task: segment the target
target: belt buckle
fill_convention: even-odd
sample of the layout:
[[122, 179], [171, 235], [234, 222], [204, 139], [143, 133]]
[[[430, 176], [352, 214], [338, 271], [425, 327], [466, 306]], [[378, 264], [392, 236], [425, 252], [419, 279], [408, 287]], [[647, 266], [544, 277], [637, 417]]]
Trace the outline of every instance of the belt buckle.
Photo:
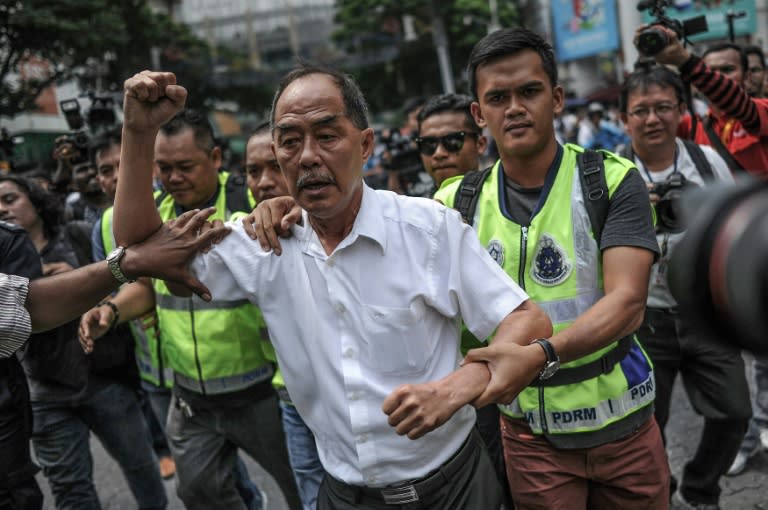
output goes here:
[[381, 490], [381, 494], [384, 500], [385, 504], [392, 505], [399, 505], [414, 502], [419, 500], [418, 494], [414, 485], [410, 484], [405, 486], [382, 488]]

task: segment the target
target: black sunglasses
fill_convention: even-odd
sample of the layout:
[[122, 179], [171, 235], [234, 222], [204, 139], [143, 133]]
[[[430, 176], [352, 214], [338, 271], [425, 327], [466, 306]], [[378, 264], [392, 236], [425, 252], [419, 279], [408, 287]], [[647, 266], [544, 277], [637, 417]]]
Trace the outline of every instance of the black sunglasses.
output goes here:
[[461, 131], [447, 134], [440, 137], [420, 137], [416, 138], [416, 143], [419, 149], [420, 153], [426, 156], [432, 156], [436, 151], [440, 143], [447, 151], [453, 153], [457, 153], [462, 149], [466, 135], [477, 139], [478, 134], [474, 132], [469, 132]]

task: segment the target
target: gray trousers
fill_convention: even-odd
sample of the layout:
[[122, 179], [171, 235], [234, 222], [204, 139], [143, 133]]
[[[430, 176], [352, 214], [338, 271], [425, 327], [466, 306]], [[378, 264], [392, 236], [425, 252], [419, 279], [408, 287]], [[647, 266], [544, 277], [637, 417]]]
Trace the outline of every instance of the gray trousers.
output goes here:
[[180, 407], [178, 396], [174, 394], [170, 406], [166, 431], [177, 468], [177, 492], [188, 510], [246, 510], [243, 501], [236, 488], [234, 475], [238, 448], [242, 449], [261, 465], [276, 481], [291, 509], [298, 510], [302, 508], [289, 462], [276, 394], [262, 399], [253, 399], [236, 406], [209, 406], [192, 408], [192, 417]]
[[[486, 450], [476, 431], [473, 431], [468, 440], [456, 456], [462, 455], [456, 469], [446, 469], [453, 459], [448, 461], [434, 473], [426, 477], [434, 490], [423, 493], [417, 490], [419, 500], [400, 504], [388, 504], [375, 494], [375, 489], [351, 486], [330, 478], [327, 474], [320, 488], [318, 499], [318, 510], [481, 510], [497, 510], [502, 506], [503, 498], [494, 467]], [[442, 478], [441, 483], [434, 483], [435, 478]], [[465, 448], [469, 448], [463, 456], [461, 451]], [[413, 484], [418, 488], [420, 481]], [[451, 471], [450, 475], [445, 473]]]

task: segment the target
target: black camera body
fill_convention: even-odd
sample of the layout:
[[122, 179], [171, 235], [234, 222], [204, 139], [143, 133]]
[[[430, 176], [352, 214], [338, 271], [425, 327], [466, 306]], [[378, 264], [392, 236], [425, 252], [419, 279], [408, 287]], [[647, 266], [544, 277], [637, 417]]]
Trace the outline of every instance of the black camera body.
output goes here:
[[689, 36], [708, 31], [706, 16], [700, 16], [686, 20], [682, 22], [666, 16], [665, 10], [670, 4], [670, 0], [643, 0], [638, 3], [637, 9], [641, 11], [648, 9], [650, 13], [655, 19], [652, 25], [639, 33], [636, 44], [640, 53], [646, 56], [654, 56], [671, 43], [667, 35], [656, 26], [661, 25], [674, 31], [682, 42]]
[[418, 148], [411, 138], [402, 134], [397, 128], [393, 128], [387, 138], [383, 140], [390, 157], [383, 162], [384, 169], [397, 172], [402, 191], [409, 196], [430, 197], [434, 189], [434, 184], [431, 178], [424, 169]]
[[85, 116], [83, 116], [79, 99], [75, 98], [60, 101], [60, 107], [69, 127], [72, 132], [64, 138], [62, 143], [69, 143], [82, 152], [88, 153], [92, 136], [96, 136], [113, 127], [117, 121], [115, 113], [115, 101], [111, 95], [96, 93], [92, 91], [83, 94], [90, 98], [91, 104]]
[[689, 181], [681, 174], [676, 172], [664, 181], [654, 183], [649, 193], [658, 195], [660, 198], [656, 205], [657, 223], [659, 232], [679, 233], [685, 230], [684, 224], [681, 220], [681, 197], [684, 192], [693, 188], [700, 187], [694, 183]]

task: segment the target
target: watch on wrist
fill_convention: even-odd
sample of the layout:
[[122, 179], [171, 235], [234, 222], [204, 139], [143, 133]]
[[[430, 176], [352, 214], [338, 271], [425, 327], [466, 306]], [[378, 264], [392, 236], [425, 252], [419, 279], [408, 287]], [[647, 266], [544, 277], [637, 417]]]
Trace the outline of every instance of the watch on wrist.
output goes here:
[[127, 278], [120, 267], [120, 263], [124, 256], [126, 251], [125, 247], [118, 246], [106, 258], [109, 268], [114, 278], [121, 283], [131, 283], [135, 281]]
[[542, 369], [539, 374], [539, 380], [545, 380], [550, 378], [560, 369], [560, 360], [554, 348], [548, 339], [541, 338], [533, 341], [532, 343], [538, 343], [543, 349], [546, 356], [546, 361]]

